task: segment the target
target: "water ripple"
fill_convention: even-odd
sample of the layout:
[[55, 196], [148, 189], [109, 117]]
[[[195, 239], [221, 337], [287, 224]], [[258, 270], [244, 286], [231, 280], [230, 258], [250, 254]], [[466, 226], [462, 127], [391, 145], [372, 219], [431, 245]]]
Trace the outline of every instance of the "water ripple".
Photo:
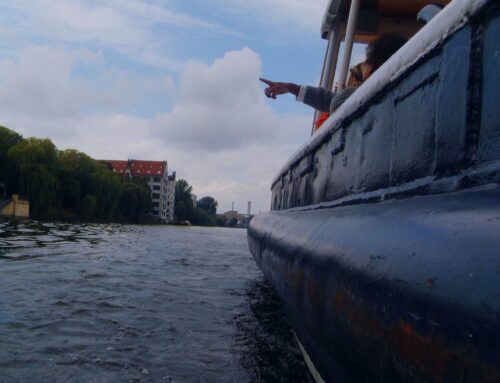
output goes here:
[[280, 301], [264, 280], [248, 252], [245, 231], [233, 229], [182, 228], [162, 226], [80, 225], [61, 223], [44, 224], [32, 221], [4, 220], [0, 222], [0, 327], [0, 374], [2, 382], [187, 382], [312, 382], [296, 346]]

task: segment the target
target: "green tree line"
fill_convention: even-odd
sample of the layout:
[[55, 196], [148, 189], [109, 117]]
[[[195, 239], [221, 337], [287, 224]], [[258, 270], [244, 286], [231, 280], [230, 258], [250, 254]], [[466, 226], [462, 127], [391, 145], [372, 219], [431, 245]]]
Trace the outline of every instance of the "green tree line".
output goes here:
[[218, 202], [213, 197], [209, 196], [204, 197], [197, 201], [196, 207], [193, 198], [192, 188], [186, 180], [181, 179], [176, 181], [175, 190], [175, 217], [177, 222], [188, 221], [192, 224], [202, 226], [225, 226], [226, 222], [225, 218], [216, 214], [217, 212]]
[[6, 185], [7, 195], [18, 194], [30, 200], [30, 214], [32, 218], [39, 219], [91, 221], [108, 222], [114, 221], [123, 222], [141, 222], [151, 206], [151, 199], [148, 185], [141, 179], [128, 180], [114, 173], [106, 164], [96, 161], [84, 153], [73, 149], [59, 150], [48, 138], [23, 138], [20, 134], [0, 125], [0, 182]]

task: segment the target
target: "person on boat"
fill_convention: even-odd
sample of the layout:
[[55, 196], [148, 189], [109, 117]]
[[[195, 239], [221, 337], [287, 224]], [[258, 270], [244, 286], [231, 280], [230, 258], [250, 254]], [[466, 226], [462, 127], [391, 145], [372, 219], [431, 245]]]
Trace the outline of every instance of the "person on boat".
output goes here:
[[[346, 89], [357, 88], [362, 84], [364, 80], [364, 76], [363, 74], [366, 69], [365, 66], [367, 65], [366, 62], [362, 62], [350, 68], [348, 77], [346, 83]], [[317, 117], [314, 123], [315, 129], [317, 131], [328, 118], [331, 114], [328, 112], [321, 112]], [[350, 92], [345, 92], [348, 94]]]
[[[296, 96], [296, 100], [304, 103], [314, 108], [319, 111], [332, 114], [356, 89], [360, 85], [399, 49], [408, 41], [403, 37], [392, 35], [383, 35], [368, 44], [366, 48], [366, 60], [350, 69], [350, 78], [347, 85], [349, 87], [336, 91], [328, 90], [320, 87], [302, 86], [294, 83], [276, 82], [262, 78], [259, 79], [268, 86], [264, 91], [267, 97], [275, 99], [280, 95], [290, 93]], [[358, 82], [354, 81], [358, 77]]]
[[364, 67], [367, 65], [364, 61], [354, 66], [349, 69], [349, 76], [348, 76], [346, 84], [346, 88], [356, 88], [360, 86], [364, 81], [364, 73], [367, 69]]

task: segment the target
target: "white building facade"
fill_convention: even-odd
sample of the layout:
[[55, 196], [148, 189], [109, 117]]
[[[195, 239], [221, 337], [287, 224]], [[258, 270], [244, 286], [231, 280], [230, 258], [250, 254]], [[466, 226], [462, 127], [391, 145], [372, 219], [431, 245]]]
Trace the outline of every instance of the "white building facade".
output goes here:
[[168, 223], [173, 222], [174, 218], [175, 188], [175, 182], [176, 176], [175, 172], [168, 173], [167, 161], [149, 161], [129, 159], [128, 161], [117, 161], [113, 160], [107, 161], [111, 166], [114, 172], [120, 174], [134, 178], [142, 178], [148, 185], [151, 193], [152, 207], [148, 215], [163, 223]]

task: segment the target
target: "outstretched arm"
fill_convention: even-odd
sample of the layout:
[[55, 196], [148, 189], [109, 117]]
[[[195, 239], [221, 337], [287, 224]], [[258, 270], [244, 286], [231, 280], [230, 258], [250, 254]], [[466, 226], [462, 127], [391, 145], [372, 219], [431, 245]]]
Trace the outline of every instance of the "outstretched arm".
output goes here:
[[299, 85], [292, 83], [275, 82], [262, 78], [258, 79], [264, 83], [269, 86], [264, 90], [266, 96], [270, 98], [276, 99], [278, 95], [290, 93], [296, 96], [298, 95], [300, 89]]

